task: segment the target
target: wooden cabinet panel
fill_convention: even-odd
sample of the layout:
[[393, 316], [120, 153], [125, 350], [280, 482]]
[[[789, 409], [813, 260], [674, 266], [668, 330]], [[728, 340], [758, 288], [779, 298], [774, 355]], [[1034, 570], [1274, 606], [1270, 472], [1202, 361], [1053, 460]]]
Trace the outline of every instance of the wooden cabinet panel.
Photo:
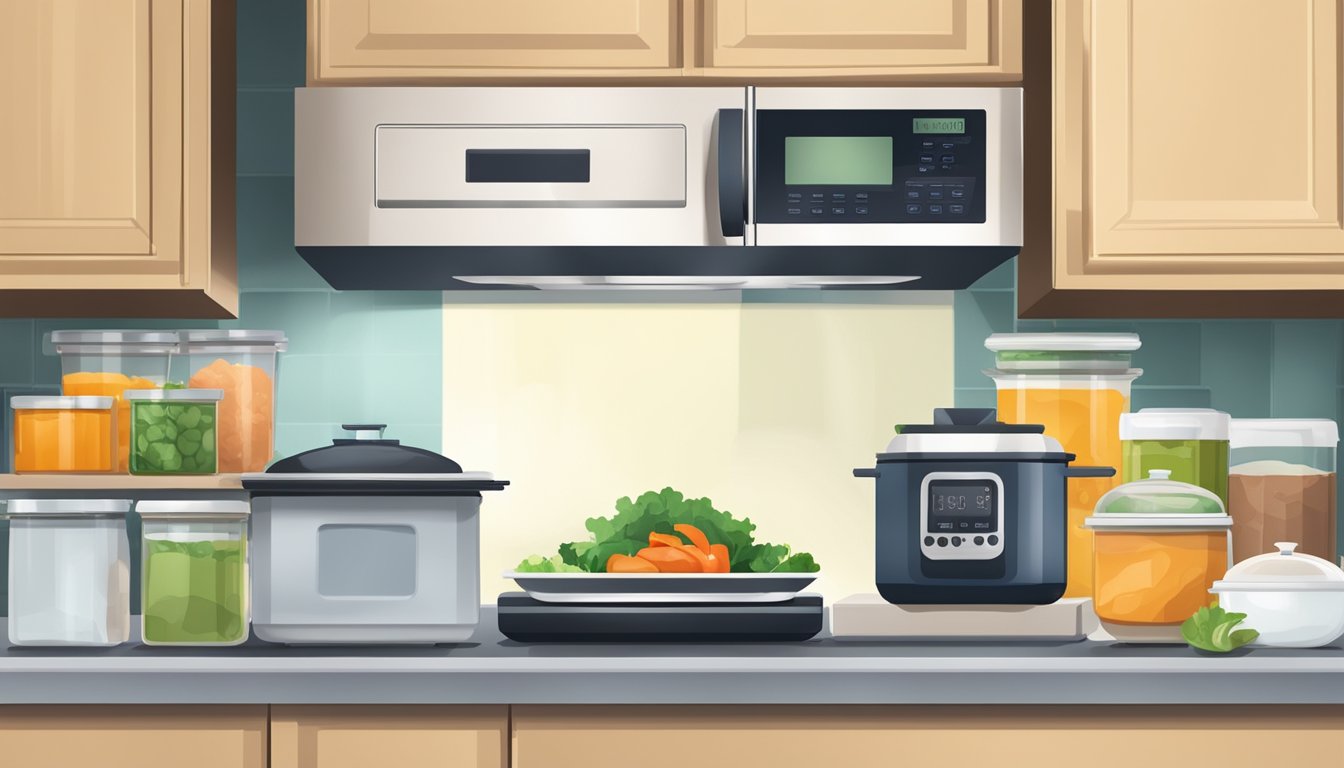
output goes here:
[[[1204, 315], [1344, 313], [1337, 302], [1280, 296], [1271, 301], [1248, 302], [1245, 291], [1344, 291], [1344, 220], [1341, 216], [1342, 69], [1341, 0], [1295, 0], [1265, 4], [1256, 0], [1086, 0], [1057, 0], [1053, 20], [1053, 256], [1047, 259], [1036, 246], [1024, 250], [1022, 264], [1023, 314], [1171, 314]], [[1163, 291], [1137, 301], [1123, 302], [1125, 291]]]
[[767, 75], [865, 75], [872, 76], [969, 74], [980, 79], [1016, 79], [1021, 73], [1021, 0], [911, 0], [903, 3], [884, 0], [708, 0], [704, 18], [704, 58], [711, 75], [736, 70]]
[[261, 768], [267, 767], [267, 706], [30, 706], [0, 706], [0, 764], [17, 768], [70, 768], [74, 766], [95, 766], [102, 768]]
[[385, 765], [400, 768], [505, 768], [507, 756], [508, 707], [502, 706], [277, 706], [271, 708], [271, 768], [365, 768]]
[[309, 83], [480, 78], [601, 76], [679, 74], [681, 65], [680, 28], [681, 3], [676, 0], [490, 0], [309, 0]]
[[705, 765], [767, 765], [782, 768], [815, 768], [821, 766], [956, 765], [957, 744], [992, 744], [993, 762], [1006, 768], [1131, 768], [1136, 765], [1186, 765], [1200, 762], [1214, 743], [1221, 754], [1234, 755], [1236, 765], [1289, 764], [1303, 768], [1338, 766], [1344, 737], [1344, 706], [1235, 707], [1214, 705], [1197, 710], [1178, 706], [1047, 707], [1043, 706], [992, 707], [970, 706], [814, 707], [540, 707], [513, 707], [513, 767], [521, 768], [684, 768], [688, 760]]
[[[233, 221], [233, 3], [217, 0], [0, 0], [0, 158], [0, 314], [231, 315], [237, 308]], [[135, 291], [150, 300], [140, 303], [108, 291]]]

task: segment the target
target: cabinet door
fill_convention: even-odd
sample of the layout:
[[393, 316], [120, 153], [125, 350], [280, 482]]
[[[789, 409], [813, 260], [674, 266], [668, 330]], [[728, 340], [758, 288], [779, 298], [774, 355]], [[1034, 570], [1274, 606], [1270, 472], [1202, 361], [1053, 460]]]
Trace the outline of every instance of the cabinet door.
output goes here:
[[703, 54], [707, 73], [794, 77], [821, 76], [917, 77], [966, 75], [979, 81], [1020, 79], [1022, 0], [829, 0], [705, 0]]
[[674, 0], [430, 0], [309, 0], [309, 83], [367, 81], [496, 80], [502, 78], [534, 78], [680, 74], [680, 2]]
[[[236, 309], [236, 278], [233, 273], [233, 5], [209, 0], [0, 0], [0, 50], [6, 63], [0, 70], [0, 288], [0, 314], [103, 311], [130, 316], [188, 314], [227, 316]], [[138, 291], [148, 301], [115, 306], [61, 298], [111, 290]], [[227, 34], [225, 60], [212, 61], [212, 34]], [[224, 81], [228, 99], [212, 101], [212, 88]], [[198, 303], [181, 294], [204, 294]], [[212, 137], [212, 118], [221, 123]]]
[[271, 708], [271, 768], [368, 768], [372, 766], [395, 766], [399, 768], [505, 768], [508, 713], [504, 706], [276, 706]]
[[1220, 707], [1201, 713], [1189, 707], [1137, 706], [1055, 707], [1045, 706], [956, 706], [820, 707], [772, 706], [627, 706], [513, 707], [513, 768], [684, 768], [688, 765], [799, 768], [842, 765], [857, 768], [888, 768], [895, 765], [963, 766], [984, 763], [971, 752], [994, 755], [989, 762], [1001, 768], [1124, 768], [1199, 764], [1213, 746], [1239, 766], [1292, 764], [1295, 768], [1338, 768], [1344, 735], [1344, 708], [1333, 706]]
[[22, 768], [71, 768], [78, 765], [110, 768], [267, 768], [267, 706], [0, 706], [0, 765]]
[[[1344, 288], [1344, 220], [1341, 216], [1342, 67], [1341, 0], [1181, 0], [1060, 0], [1054, 4], [1054, 208], [1053, 257], [1023, 256], [1024, 308], [1053, 291], [1089, 291], [1064, 309], [1092, 313], [1192, 314], [1302, 313], [1313, 306], [1307, 294], [1274, 304], [1249, 300], [1248, 291], [1337, 291]], [[1178, 291], [1206, 292], [1204, 297], [1182, 297]], [[1130, 291], [1153, 291], [1138, 302]], [[1332, 313], [1342, 313], [1336, 297]]]

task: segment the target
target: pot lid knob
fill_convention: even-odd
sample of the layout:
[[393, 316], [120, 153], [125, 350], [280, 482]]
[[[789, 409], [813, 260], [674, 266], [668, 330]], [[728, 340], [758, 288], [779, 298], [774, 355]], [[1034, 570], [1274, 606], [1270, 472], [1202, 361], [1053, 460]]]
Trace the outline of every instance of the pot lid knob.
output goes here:
[[1149, 479], [1156, 480], [1169, 480], [1171, 476], [1171, 471], [1164, 469], [1151, 469], [1149, 472]]
[[1298, 545], [1296, 542], [1275, 542], [1275, 546], [1279, 549], [1279, 554], [1285, 556], [1293, 556]]
[[341, 429], [348, 431], [353, 432], [353, 440], [382, 440], [387, 424], [342, 424]]

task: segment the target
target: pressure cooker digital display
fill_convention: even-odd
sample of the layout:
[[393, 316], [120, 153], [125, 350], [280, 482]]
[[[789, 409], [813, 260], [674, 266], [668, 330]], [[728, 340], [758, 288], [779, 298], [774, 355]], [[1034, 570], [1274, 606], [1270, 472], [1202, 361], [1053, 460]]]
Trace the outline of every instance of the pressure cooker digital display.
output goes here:
[[930, 472], [922, 479], [920, 506], [920, 549], [923, 557], [934, 560], [986, 560], [998, 557], [1003, 553], [1004, 539], [1008, 534], [1004, 529], [1002, 479], [993, 474], [985, 472]]
[[995, 487], [987, 483], [963, 481], [945, 481], [931, 483], [929, 504], [932, 512], [938, 516], [955, 517], [979, 517], [988, 518], [992, 516], [995, 508]]

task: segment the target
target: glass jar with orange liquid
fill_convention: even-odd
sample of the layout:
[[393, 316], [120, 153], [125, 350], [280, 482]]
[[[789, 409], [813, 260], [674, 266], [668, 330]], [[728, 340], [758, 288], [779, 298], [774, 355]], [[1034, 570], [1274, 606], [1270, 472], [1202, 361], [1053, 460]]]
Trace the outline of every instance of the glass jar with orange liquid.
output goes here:
[[[1120, 415], [1129, 412], [1131, 384], [1143, 371], [1129, 367], [1132, 352], [1140, 346], [1138, 335], [1101, 333], [1090, 334], [1043, 333], [1037, 334], [992, 334], [985, 345], [996, 353], [997, 367], [986, 372], [996, 383], [999, 418], [1008, 423], [1043, 424], [1046, 434], [1058, 439], [1065, 451], [1077, 455], [1077, 464], [1121, 469], [1122, 447], [1119, 435]], [[1064, 597], [1091, 597], [1093, 593], [1093, 534], [1082, 525], [1100, 498], [1119, 483], [1119, 476], [1109, 478], [1078, 478], [1068, 484], [1067, 586]]]
[[60, 356], [62, 368], [62, 395], [75, 397], [92, 396], [113, 398], [115, 403], [117, 447], [115, 472], [125, 473], [129, 470], [130, 407], [122, 395], [129, 389], [159, 389], [167, 383], [171, 355], [178, 349], [179, 339], [176, 331], [64, 330], [50, 333], [47, 344]]

